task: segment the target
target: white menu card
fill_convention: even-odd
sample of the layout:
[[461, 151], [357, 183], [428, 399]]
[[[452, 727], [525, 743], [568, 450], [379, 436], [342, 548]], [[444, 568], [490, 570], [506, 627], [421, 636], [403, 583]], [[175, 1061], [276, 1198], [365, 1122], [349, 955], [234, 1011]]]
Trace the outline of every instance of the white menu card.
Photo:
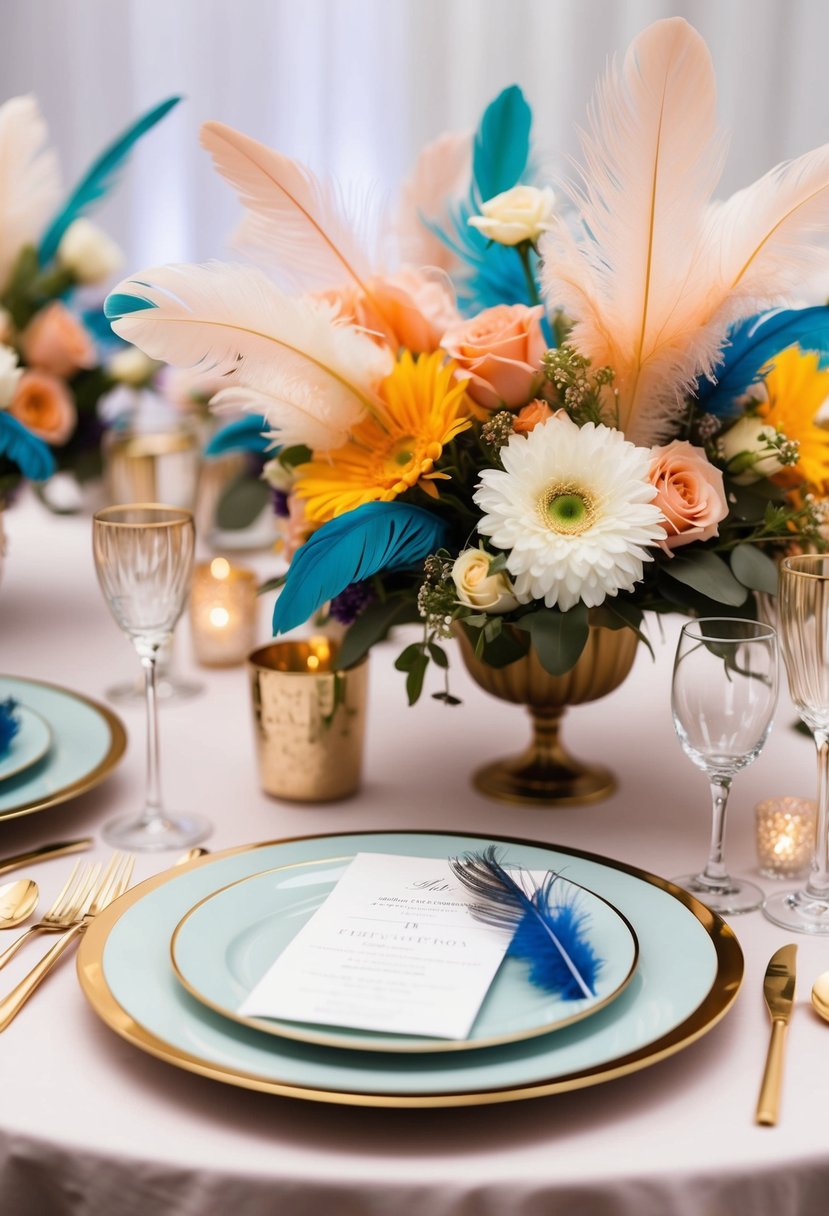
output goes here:
[[457, 1040], [467, 1037], [483, 1000], [508, 947], [513, 932], [476, 922], [468, 907], [475, 899], [452, 873], [447, 860], [379, 854], [357, 854], [329, 896], [287, 946], [241, 1005], [240, 1014]]

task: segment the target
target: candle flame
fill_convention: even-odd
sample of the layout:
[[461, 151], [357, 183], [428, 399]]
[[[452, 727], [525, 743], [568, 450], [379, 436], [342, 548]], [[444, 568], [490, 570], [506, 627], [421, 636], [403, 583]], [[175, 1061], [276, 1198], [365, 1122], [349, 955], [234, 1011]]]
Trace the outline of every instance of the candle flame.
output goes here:
[[226, 580], [229, 576], [231, 568], [227, 559], [223, 557], [217, 557], [212, 560], [210, 564], [210, 571], [213, 578], [220, 581]]
[[229, 623], [230, 615], [227, 609], [222, 607], [213, 607], [209, 613], [210, 624], [217, 628], [224, 628]]

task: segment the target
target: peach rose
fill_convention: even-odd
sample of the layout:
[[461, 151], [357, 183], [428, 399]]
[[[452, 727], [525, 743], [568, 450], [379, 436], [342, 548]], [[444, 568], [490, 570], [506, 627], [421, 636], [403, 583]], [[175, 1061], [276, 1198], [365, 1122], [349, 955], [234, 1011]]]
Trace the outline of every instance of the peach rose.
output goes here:
[[26, 362], [32, 367], [61, 378], [68, 378], [81, 368], [92, 368], [96, 362], [96, 352], [91, 338], [83, 326], [61, 302], [55, 301], [42, 309], [27, 326], [22, 336], [22, 348]]
[[718, 535], [718, 524], [728, 513], [721, 471], [711, 464], [702, 448], [697, 447], [686, 441], [674, 440], [668, 445], [653, 448], [648, 481], [658, 489], [654, 502], [661, 509], [668, 536], [659, 544], [666, 552], [694, 541], [705, 541]]
[[376, 334], [395, 349], [401, 345], [416, 354], [433, 352], [439, 348], [442, 334], [459, 319], [449, 281], [442, 273], [405, 267], [394, 274], [386, 276], [374, 276], [367, 281], [368, 295], [350, 287], [318, 293], [317, 297], [335, 305], [340, 318]]
[[520, 434], [529, 434], [536, 426], [545, 422], [553, 416], [555, 412], [548, 403], [540, 398], [536, 398], [520, 410], [513, 421], [513, 430]]
[[67, 442], [73, 433], [77, 422], [77, 414], [72, 396], [63, 381], [40, 370], [26, 370], [21, 377], [8, 411], [36, 435], [52, 445], [61, 445]]
[[547, 348], [541, 327], [543, 306], [515, 305], [499, 305], [485, 310], [469, 320], [458, 323], [444, 334], [441, 346], [457, 364], [459, 370], [470, 374], [469, 395], [480, 405], [490, 410], [523, 407], [534, 395], [541, 378], [539, 367], [541, 359]]

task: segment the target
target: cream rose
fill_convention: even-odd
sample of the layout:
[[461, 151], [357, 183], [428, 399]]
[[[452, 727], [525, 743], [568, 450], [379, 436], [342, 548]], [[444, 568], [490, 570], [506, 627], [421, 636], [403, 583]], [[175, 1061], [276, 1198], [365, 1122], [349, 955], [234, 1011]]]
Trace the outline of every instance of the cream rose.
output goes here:
[[541, 381], [540, 362], [547, 348], [541, 326], [543, 307], [515, 304], [494, 306], [451, 328], [444, 334], [441, 346], [456, 363], [459, 371], [469, 373], [468, 394], [480, 405], [490, 410], [522, 407], [533, 398]]
[[488, 239], [503, 245], [513, 246], [525, 241], [535, 242], [542, 233], [550, 228], [554, 208], [555, 196], [553, 190], [548, 187], [541, 189], [532, 186], [518, 185], [488, 200], [481, 205], [481, 215], [469, 217], [468, 223], [482, 233]]
[[18, 356], [14, 349], [5, 345], [0, 345], [0, 408], [6, 408], [13, 398], [19, 381], [23, 373], [23, 369], [18, 366]]
[[659, 544], [666, 552], [695, 541], [705, 541], [718, 535], [718, 523], [729, 514], [721, 471], [711, 464], [702, 448], [697, 447], [686, 441], [674, 440], [669, 445], [652, 448], [648, 479], [657, 491], [654, 503], [662, 512], [667, 538]]
[[465, 550], [455, 561], [452, 570], [452, 575], [461, 603], [485, 613], [506, 613], [517, 607], [519, 602], [513, 593], [512, 583], [505, 571], [490, 575], [489, 569], [492, 558], [481, 548]]
[[123, 265], [123, 255], [117, 244], [105, 233], [87, 219], [81, 217], [70, 224], [59, 244], [56, 255], [59, 266], [71, 272], [81, 284], [94, 284], [102, 282], [113, 276]]
[[135, 387], [142, 387], [149, 381], [161, 365], [156, 361], [151, 359], [136, 347], [130, 346], [114, 354], [107, 363], [107, 372], [115, 381]]
[[766, 477], [771, 477], [782, 469], [783, 463], [779, 458], [779, 437], [775, 427], [763, 423], [759, 417], [749, 415], [742, 418], [717, 439], [717, 453], [724, 462], [732, 479], [736, 484], [747, 485]]

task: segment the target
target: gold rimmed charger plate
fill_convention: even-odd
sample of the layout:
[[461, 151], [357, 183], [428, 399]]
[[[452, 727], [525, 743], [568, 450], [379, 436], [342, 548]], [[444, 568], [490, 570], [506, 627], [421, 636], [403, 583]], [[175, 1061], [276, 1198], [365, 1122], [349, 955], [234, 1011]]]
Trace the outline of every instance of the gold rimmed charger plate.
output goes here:
[[[467, 1051], [520, 1041], [567, 1027], [600, 1011], [624, 991], [634, 974], [638, 956], [638, 940], [631, 924], [607, 899], [574, 883], [568, 884], [577, 894], [596, 954], [605, 960], [596, 980], [596, 995], [588, 1000], [566, 1001], [529, 983], [525, 964], [507, 957], [499, 970], [467, 1039], [451, 1040], [309, 1024], [241, 1014], [237, 1008], [277, 956], [327, 898], [353, 857], [345, 856], [290, 863], [238, 879], [199, 901], [177, 924], [170, 943], [171, 962], [178, 981], [200, 1003], [233, 1022], [274, 1036], [340, 1049], [397, 1053], [424, 1053]], [[297, 887], [296, 878], [305, 879], [305, 885]]]
[[[97, 916], [82, 941], [77, 962], [81, 988], [94, 1010], [117, 1034], [141, 1050], [182, 1069], [243, 1088], [326, 1103], [382, 1107], [442, 1107], [492, 1104], [570, 1091], [630, 1074], [684, 1049], [710, 1031], [731, 1008], [743, 976], [743, 956], [733, 932], [720, 918], [676, 885], [642, 870], [592, 854], [512, 837], [488, 838], [429, 832], [384, 833], [374, 832], [300, 837], [215, 853], [145, 881]], [[640, 962], [633, 982], [606, 1010], [569, 1028], [523, 1042], [452, 1055], [395, 1055], [337, 1050], [277, 1039], [232, 1023], [197, 1004], [178, 984], [169, 963], [169, 942], [177, 922], [200, 898], [237, 878], [287, 862], [363, 851], [444, 857], [485, 847], [491, 842], [511, 846], [508, 859], [535, 869], [571, 867], [570, 877], [593, 890], [601, 888], [634, 924], [640, 942]], [[656, 923], [640, 923], [634, 904], [656, 918]]]
[[45, 810], [85, 793], [103, 781], [115, 768], [125, 752], [127, 738], [125, 729], [119, 718], [104, 705], [80, 693], [53, 683], [0, 673], [0, 698], [11, 694], [44, 718], [52, 732], [52, 746], [43, 759], [17, 776], [6, 779], [0, 787], [0, 822]]

